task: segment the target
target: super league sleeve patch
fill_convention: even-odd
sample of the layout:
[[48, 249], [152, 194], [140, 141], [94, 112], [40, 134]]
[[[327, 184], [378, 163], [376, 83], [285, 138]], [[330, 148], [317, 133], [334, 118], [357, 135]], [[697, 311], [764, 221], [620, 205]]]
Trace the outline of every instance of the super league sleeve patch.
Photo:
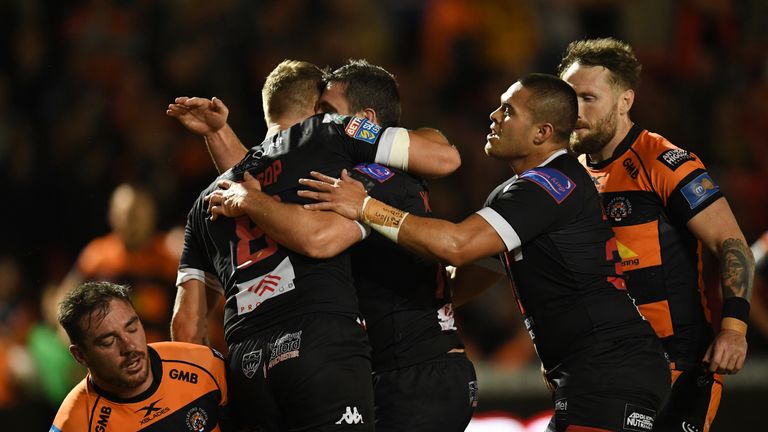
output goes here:
[[373, 144], [374, 144], [380, 133], [381, 127], [371, 122], [367, 118], [353, 117], [346, 126], [345, 131], [347, 135], [355, 139]]
[[657, 159], [673, 171], [688, 161], [692, 161], [696, 160], [696, 157], [687, 151], [682, 149], [671, 149], [665, 151], [659, 155]]
[[540, 186], [559, 204], [561, 203], [572, 193], [576, 186], [574, 182], [566, 175], [557, 169], [543, 167], [545, 168], [534, 168], [523, 173], [519, 178], [528, 180]]
[[704, 202], [710, 197], [720, 191], [719, 188], [711, 178], [709, 174], [705, 172], [696, 177], [680, 189], [691, 209], [697, 208], [700, 204]]
[[353, 168], [354, 170], [364, 174], [369, 177], [381, 183], [385, 182], [394, 176], [394, 172], [389, 169], [388, 167], [374, 163], [362, 163], [357, 165]]

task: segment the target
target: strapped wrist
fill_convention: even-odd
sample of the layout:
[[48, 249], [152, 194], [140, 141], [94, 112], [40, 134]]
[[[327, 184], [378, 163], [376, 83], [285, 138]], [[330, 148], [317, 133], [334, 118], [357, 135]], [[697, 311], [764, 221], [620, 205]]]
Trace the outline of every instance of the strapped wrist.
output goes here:
[[361, 208], [361, 220], [373, 229], [397, 244], [400, 227], [409, 213], [391, 207], [377, 200], [366, 197]]

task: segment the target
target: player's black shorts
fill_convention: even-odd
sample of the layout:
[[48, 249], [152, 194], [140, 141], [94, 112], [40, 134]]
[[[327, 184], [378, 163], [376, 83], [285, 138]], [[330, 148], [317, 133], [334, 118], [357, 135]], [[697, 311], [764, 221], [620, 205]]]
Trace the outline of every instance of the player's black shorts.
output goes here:
[[654, 431], [669, 432], [673, 431], [708, 432], [718, 409], [722, 392], [722, 377], [718, 374], [708, 373], [702, 365], [684, 371], [672, 369], [673, 381], [672, 390], [669, 398], [662, 408], [656, 420]]
[[579, 430], [578, 426], [589, 428], [584, 430], [630, 431], [639, 432], [651, 431], [658, 410], [669, 394], [671, 381], [668, 363], [658, 340], [655, 336], [644, 336], [594, 344], [579, 353], [556, 369], [548, 373], [548, 378], [556, 383], [557, 389], [553, 396], [555, 412], [549, 425], [547, 432], [563, 432], [569, 430]]
[[464, 431], [471, 418], [477, 404], [478, 392], [477, 381], [473, 365], [464, 353], [447, 353], [439, 357], [409, 367], [374, 373], [374, 384], [376, 408], [376, 432], [424, 432], [428, 431], [441, 432]]
[[230, 396], [236, 419], [240, 425], [259, 431], [374, 431], [373, 391], [371, 381], [370, 348], [364, 329], [352, 318], [326, 313], [314, 313], [284, 321], [277, 325], [256, 333], [247, 339], [231, 346], [228, 361], [228, 376]]

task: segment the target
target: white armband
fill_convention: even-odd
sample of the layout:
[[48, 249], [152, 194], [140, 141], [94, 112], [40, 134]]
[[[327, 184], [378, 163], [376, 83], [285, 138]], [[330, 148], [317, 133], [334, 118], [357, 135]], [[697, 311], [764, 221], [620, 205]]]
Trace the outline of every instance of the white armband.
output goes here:
[[408, 167], [408, 159], [410, 140], [408, 129], [397, 127], [391, 127], [385, 129], [382, 134], [377, 151], [374, 162], [386, 165], [390, 167], [407, 171]]

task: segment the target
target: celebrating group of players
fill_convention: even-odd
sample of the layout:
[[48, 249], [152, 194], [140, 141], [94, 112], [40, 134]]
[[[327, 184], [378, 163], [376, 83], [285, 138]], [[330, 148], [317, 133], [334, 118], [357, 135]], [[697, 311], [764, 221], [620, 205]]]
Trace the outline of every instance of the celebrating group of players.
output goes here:
[[[460, 166], [459, 153], [439, 131], [427, 128], [409, 130], [399, 126], [400, 100], [396, 80], [384, 68], [355, 60], [330, 73], [302, 61], [283, 61], [267, 78], [261, 94], [268, 133], [262, 144], [246, 149], [226, 122], [228, 110], [220, 99], [177, 98], [166, 112], [203, 138], [221, 175], [196, 199], [188, 218], [171, 330], [173, 341], [148, 345], [124, 287], [103, 282], [87, 283], [71, 291], [60, 305], [59, 320], [71, 338], [71, 353], [91, 372], [64, 401], [50, 431], [185, 430], [313, 431], [317, 430], [458, 431], [465, 429], [478, 402], [478, 384], [453, 321], [452, 293], [466, 300], [507, 274], [552, 392], [554, 412], [548, 431], [707, 431], [718, 409], [723, 374], [736, 373], [743, 366], [754, 260], [727, 202], [697, 156], [634, 124], [629, 117], [642, 68], [628, 45], [612, 38], [570, 43], [559, 67], [559, 76], [529, 73], [505, 90], [492, 114], [485, 154], [510, 164], [516, 174], [492, 191], [484, 207], [457, 224], [431, 217], [426, 179], [449, 175]], [[701, 278], [702, 244], [719, 259], [723, 298], [722, 319], [714, 334]], [[206, 347], [207, 317], [222, 294], [225, 299], [224, 329], [229, 352], [226, 359]], [[444, 265], [458, 267], [449, 277]]]

